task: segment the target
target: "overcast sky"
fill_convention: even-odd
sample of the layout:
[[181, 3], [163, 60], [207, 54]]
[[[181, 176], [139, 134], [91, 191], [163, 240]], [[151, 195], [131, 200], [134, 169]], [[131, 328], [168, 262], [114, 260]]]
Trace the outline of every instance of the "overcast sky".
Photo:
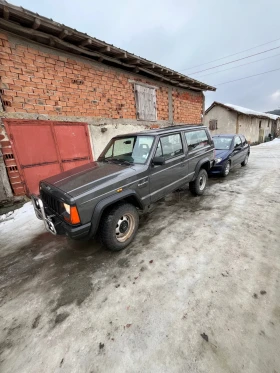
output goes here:
[[[280, 38], [280, 0], [274, 0], [201, 0], [197, 1], [181, 0], [81, 0], [77, 1], [69, 0], [9, 0], [13, 4], [18, 5], [71, 27], [155, 62], [217, 87], [217, 91], [206, 93], [206, 108], [214, 101], [234, 104], [261, 111], [273, 110], [280, 107], [280, 70], [266, 74], [223, 85], [218, 85], [221, 83], [280, 68], [280, 40], [216, 62], [191, 69], [189, 68], [251, 48]], [[279, 48], [266, 53], [215, 69], [196, 74], [192, 73], [276, 47]], [[263, 60], [233, 69], [229, 68], [254, 61]], [[230, 69], [224, 72], [216, 73], [225, 69]]]

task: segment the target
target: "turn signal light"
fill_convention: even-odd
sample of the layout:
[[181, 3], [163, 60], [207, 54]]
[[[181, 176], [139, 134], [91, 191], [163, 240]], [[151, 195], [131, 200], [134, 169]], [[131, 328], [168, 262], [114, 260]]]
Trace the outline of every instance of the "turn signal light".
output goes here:
[[70, 218], [71, 224], [78, 224], [80, 223], [80, 219], [78, 211], [76, 206], [71, 206], [70, 213]]
[[76, 206], [71, 206], [64, 204], [65, 210], [64, 215], [63, 213], [64, 220], [71, 224], [75, 225], [80, 223], [80, 219], [78, 211]]

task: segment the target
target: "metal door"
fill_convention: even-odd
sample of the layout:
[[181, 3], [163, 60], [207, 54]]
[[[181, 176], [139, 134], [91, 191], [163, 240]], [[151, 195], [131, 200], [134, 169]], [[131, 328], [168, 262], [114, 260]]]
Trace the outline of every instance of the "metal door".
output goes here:
[[12, 148], [17, 164], [17, 165], [26, 194], [38, 193], [39, 181], [59, 173], [89, 162], [93, 160], [90, 145], [87, 126], [86, 123], [61, 122], [29, 120], [19, 120], [5, 119], [4, 124], [11, 142]]
[[[150, 188], [151, 202], [155, 202], [170, 192], [171, 192], [181, 185], [187, 177], [188, 171], [188, 164], [185, 159], [186, 158], [185, 151], [182, 141], [181, 133], [172, 133], [168, 135], [161, 136], [157, 145], [157, 149], [155, 155], [162, 155], [157, 153], [159, 149], [164, 157], [166, 152], [168, 152], [167, 147], [164, 150], [164, 146], [159, 142], [164, 139], [173, 138], [177, 137], [178, 143], [174, 144], [170, 144], [172, 149], [170, 149], [170, 158], [167, 158], [164, 165], [152, 167], [150, 171]], [[176, 148], [178, 148], [178, 155], [176, 155]], [[175, 147], [175, 153], [174, 150], [174, 145]]]

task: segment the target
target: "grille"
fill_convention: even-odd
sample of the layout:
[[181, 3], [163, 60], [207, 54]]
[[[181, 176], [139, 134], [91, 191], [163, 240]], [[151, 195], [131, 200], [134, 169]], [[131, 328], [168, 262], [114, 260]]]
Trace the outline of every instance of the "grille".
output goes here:
[[44, 205], [52, 210], [58, 214], [62, 213], [61, 212], [61, 205], [60, 201], [59, 201], [52, 196], [48, 194], [43, 191], [41, 191], [41, 195]]

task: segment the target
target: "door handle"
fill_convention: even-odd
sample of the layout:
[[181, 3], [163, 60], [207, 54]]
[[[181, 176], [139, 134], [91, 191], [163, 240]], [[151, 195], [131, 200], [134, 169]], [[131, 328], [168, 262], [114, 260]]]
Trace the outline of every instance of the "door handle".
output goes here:
[[145, 181], [144, 181], [140, 183], [138, 183], [138, 185], [139, 187], [143, 186], [148, 183], [148, 180], [147, 180]]

